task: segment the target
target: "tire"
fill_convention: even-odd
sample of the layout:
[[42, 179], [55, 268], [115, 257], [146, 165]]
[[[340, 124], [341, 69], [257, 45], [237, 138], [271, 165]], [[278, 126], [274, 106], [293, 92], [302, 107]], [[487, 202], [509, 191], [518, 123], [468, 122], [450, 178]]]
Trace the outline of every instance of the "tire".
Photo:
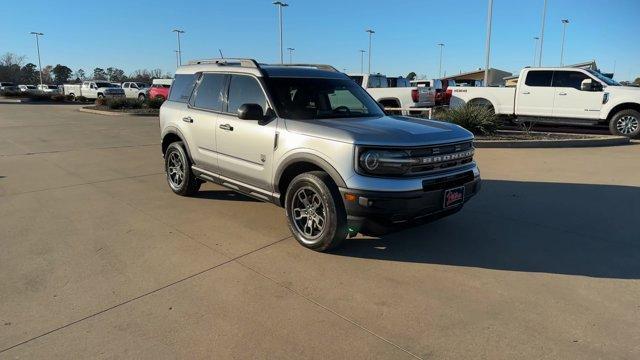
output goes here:
[[97, 97], [99, 99], [104, 99], [104, 95], [102, 94], [98, 94]]
[[614, 135], [623, 136], [633, 138], [640, 138], [640, 112], [636, 110], [630, 109], [622, 110], [616, 113], [610, 120], [609, 125], [610, 133]]
[[169, 145], [165, 153], [165, 171], [168, 184], [172, 191], [177, 194], [183, 196], [190, 196], [196, 193], [199, 189], [202, 182], [198, 179], [195, 176], [191, 170], [191, 162], [184, 148], [184, 144], [181, 142], [174, 142]]
[[[348, 234], [346, 212], [337, 187], [327, 173], [320, 171], [315, 171], [297, 175], [291, 182], [286, 192], [285, 207], [289, 228], [298, 242], [307, 248], [317, 251], [326, 251], [336, 248], [344, 241]], [[309, 219], [309, 213], [315, 218]]]
[[144, 94], [139, 94], [138, 96], [138, 100], [142, 102], [145, 101], [146, 97]]
[[71, 93], [69, 94], [74, 102], [77, 101], [77, 98], [75, 94], [73, 93]]

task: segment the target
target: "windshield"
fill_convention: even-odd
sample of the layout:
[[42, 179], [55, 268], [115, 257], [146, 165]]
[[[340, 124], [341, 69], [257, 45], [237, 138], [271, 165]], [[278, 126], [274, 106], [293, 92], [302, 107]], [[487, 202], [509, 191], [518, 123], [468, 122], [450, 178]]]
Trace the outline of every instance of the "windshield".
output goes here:
[[350, 79], [300, 78], [266, 78], [266, 83], [274, 99], [276, 109], [281, 117], [298, 120], [307, 119], [350, 118], [365, 117], [380, 117], [384, 114], [376, 102], [367, 94], [365, 90]]
[[610, 86], [621, 86], [621, 84], [612, 79], [605, 76], [599, 72], [595, 71], [589, 69], [588, 72], [599, 80]]
[[110, 83], [104, 82], [96, 82], [97, 87], [101, 88], [106, 87], [114, 87], [114, 85]]

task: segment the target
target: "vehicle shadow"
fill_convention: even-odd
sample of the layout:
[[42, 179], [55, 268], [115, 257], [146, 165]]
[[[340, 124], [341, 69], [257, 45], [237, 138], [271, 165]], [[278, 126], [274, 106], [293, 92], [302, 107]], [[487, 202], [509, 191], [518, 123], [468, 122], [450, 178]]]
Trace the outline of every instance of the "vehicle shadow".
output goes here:
[[640, 188], [627, 186], [549, 183], [485, 180], [478, 196], [470, 201], [462, 211], [450, 217], [378, 238], [361, 237], [350, 240], [332, 254], [343, 256], [381, 260], [475, 267], [487, 269], [589, 276], [601, 278], [640, 279]]
[[236, 192], [231, 190], [201, 190], [192, 197], [197, 198], [212, 200], [232, 201], [255, 202], [259, 202], [259, 200], [253, 198]]

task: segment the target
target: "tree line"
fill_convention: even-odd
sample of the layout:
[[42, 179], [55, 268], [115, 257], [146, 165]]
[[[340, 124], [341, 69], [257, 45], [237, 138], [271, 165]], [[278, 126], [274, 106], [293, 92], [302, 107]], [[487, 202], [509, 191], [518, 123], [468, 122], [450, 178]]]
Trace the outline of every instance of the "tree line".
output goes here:
[[[78, 69], [74, 71], [70, 68], [61, 64], [54, 65], [47, 65], [42, 68], [42, 83], [48, 84], [79, 83], [87, 79], [102, 80], [113, 82], [119, 82], [132, 81], [148, 83], [157, 78], [172, 78], [171, 74], [167, 73], [163, 73], [161, 69], [142, 69], [136, 70], [128, 75], [121, 69], [114, 67], [101, 68], [97, 67], [87, 73], [84, 69]], [[20, 56], [13, 53], [6, 53], [0, 57], [0, 81], [7, 82], [12, 82], [16, 84], [40, 84], [40, 72], [37, 65], [29, 62], [25, 64], [25, 56]]]

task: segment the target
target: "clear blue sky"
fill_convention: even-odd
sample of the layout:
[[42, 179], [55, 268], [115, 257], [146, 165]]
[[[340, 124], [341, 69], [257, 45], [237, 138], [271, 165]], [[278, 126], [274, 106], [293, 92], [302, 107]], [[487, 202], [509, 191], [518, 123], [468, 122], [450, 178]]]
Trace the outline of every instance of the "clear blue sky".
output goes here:
[[[62, 63], [75, 70], [82, 68], [89, 73], [95, 67], [117, 66], [128, 73], [139, 68], [160, 68], [168, 72], [174, 72], [176, 41], [172, 28], [178, 27], [185, 30], [182, 43], [184, 61], [195, 58], [218, 57], [218, 47], [229, 57], [252, 57], [264, 62], [278, 62], [277, 10], [270, 0], [148, 1], [47, 1], [43, 0], [7, 1], [3, 4], [0, 25], [0, 53], [11, 52], [27, 56], [28, 61], [37, 63], [35, 43], [30, 30], [46, 33], [41, 42], [43, 65]], [[438, 42], [445, 42], [443, 67], [447, 74], [483, 67], [487, 0], [426, 1], [322, 0], [288, 0], [291, 6], [284, 9], [285, 31], [285, 47], [295, 47], [294, 61], [331, 64], [351, 72], [360, 72], [360, 55], [357, 49], [367, 49], [366, 28], [374, 28], [372, 71], [404, 76], [410, 71], [435, 77], [438, 70]], [[565, 64], [595, 59], [602, 71], [612, 71], [616, 61], [616, 80], [633, 80], [640, 75], [640, 0], [548, 0], [547, 23], [542, 64], [551, 66], [559, 63], [562, 28], [561, 18], [570, 18], [565, 49]], [[513, 72], [533, 63], [533, 37], [539, 35], [543, 0], [494, 0], [494, 12], [491, 66]]]

